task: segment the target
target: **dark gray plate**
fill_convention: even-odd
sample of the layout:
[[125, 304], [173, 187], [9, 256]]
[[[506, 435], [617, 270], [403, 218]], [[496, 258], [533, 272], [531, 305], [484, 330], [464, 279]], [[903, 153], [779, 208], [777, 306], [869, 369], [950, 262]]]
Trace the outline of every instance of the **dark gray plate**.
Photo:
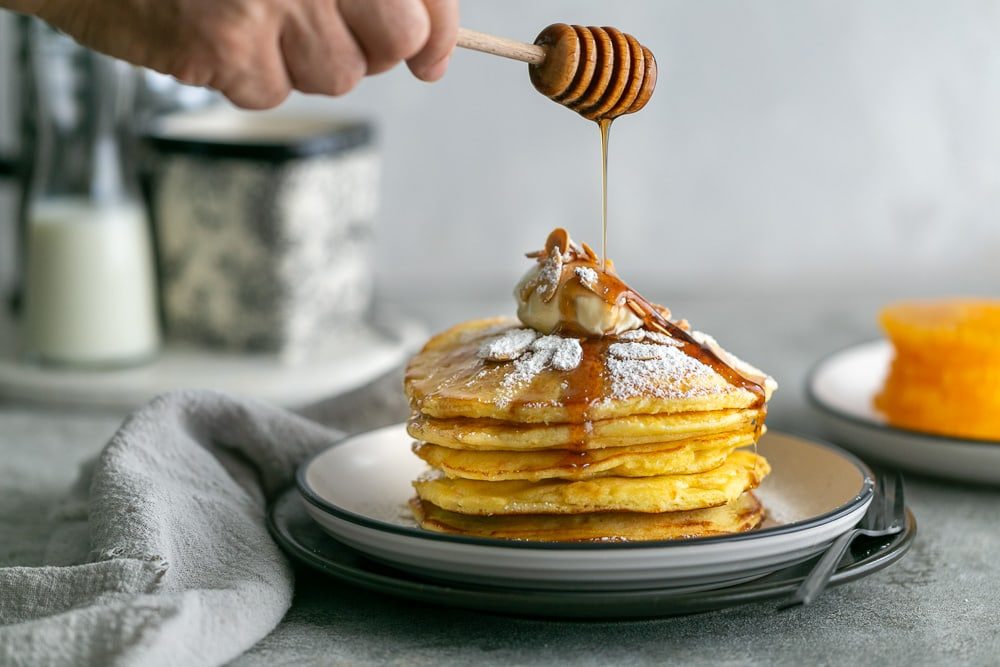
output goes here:
[[[282, 548], [297, 560], [339, 579], [363, 588], [390, 595], [423, 602], [494, 612], [530, 616], [570, 618], [628, 618], [672, 616], [696, 613], [790, 595], [813, 566], [815, 559], [776, 572], [748, 583], [696, 593], [680, 594], [663, 589], [616, 591], [572, 591], [524, 590], [431, 581], [374, 562], [329, 536], [307, 515], [296, 489], [292, 487], [270, 508], [269, 529]], [[847, 583], [887, 567], [901, 558], [910, 548], [917, 529], [913, 514], [907, 511], [906, 529], [897, 535], [874, 539], [858, 538], [830, 581], [832, 586]]]

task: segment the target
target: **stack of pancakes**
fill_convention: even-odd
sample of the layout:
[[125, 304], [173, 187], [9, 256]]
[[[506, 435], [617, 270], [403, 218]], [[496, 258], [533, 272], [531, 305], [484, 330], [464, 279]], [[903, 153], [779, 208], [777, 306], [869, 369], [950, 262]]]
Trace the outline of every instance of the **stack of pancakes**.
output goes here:
[[[773, 380], [728, 354], [725, 361], [743, 374], [762, 378], [763, 393], [732, 384], [711, 367], [685, 354], [667, 336], [643, 329], [597, 338], [573, 338], [539, 334], [510, 318], [465, 322], [432, 338], [408, 365], [404, 386], [413, 411], [408, 430], [415, 439], [414, 452], [431, 466], [431, 471], [413, 483], [418, 495], [411, 504], [419, 522], [425, 529], [472, 536], [553, 541], [672, 539], [747, 531], [761, 523], [764, 510], [751, 492], [769, 471], [767, 461], [750, 449], [762, 432], [767, 400], [775, 387]], [[706, 335], [703, 344], [716, 346]]]

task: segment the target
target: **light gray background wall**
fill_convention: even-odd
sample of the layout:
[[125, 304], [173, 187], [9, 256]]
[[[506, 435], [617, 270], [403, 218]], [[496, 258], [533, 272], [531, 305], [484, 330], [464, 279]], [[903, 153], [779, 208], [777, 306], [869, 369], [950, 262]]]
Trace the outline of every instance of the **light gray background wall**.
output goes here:
[[[611, 148], [610, 253], [625, 276], [651, 293], [744, 290], [781, 285], [797, 290], [834, 285], [864, 286], [876, 282], [915, 292], [927, 287], [997, 293], [1000, 274], [1000, 2], [920, 0], [765, 1], [715, 0], [591, 2], [565, 0], [464, 0], [463, 25], [528, 41], [544, 26], [556, 21], [615, 26], [635, 34], [656, 53], [661, 71], [657, 91], [646, 110], [615, 123]], [[585, 241], [599, 242], [599, 148], [597, 127], [535, 93], [521, 64], [468, 52], [457, 52], [447, 78], [432, 86], [415, 81], [404, 68], [365, 81], [355, 93], [341, 100], [295, 99], [289, 104], [338, 113], [367, 113], [379, 120], [385, 165], [377, 267], [383, 292], [502, 296], [525, 267], [519, 253], [540, 245], [549, 228], [560, 224]]]

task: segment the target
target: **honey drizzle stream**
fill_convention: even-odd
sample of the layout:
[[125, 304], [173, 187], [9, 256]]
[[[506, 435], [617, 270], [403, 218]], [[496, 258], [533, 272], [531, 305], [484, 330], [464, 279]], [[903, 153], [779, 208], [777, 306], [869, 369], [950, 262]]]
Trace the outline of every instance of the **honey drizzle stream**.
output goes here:
[[608, 152], [609, 136], [611, 125], [614, 119], [608, 118], [604, 118], [598, 121], [601, 135], [602, 163], [602, 246], [601, 265], [602, 269], [606, 267], [607, 253], [608, 209], [608, 180], [607, 176], [608, 166]]

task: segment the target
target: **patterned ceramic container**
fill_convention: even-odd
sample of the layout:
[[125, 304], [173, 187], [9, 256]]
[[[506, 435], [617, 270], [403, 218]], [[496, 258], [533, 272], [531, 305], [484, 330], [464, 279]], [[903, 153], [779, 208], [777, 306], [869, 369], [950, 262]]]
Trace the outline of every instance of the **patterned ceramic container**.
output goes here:
[[164, 120], [145, 140], [148, 156], [145, 183], [156, 231], [164, 316], [167, 335], [217, 347], [244, 351], [276, 353], [288, 360], [303, 360], [319, 354], [337, 332], [356, 326], [365, 316], [371, 303], [373, 279], [370, 252], [378, 182], [378, 160], [369, 123], [229, 112], [189, 114]]

